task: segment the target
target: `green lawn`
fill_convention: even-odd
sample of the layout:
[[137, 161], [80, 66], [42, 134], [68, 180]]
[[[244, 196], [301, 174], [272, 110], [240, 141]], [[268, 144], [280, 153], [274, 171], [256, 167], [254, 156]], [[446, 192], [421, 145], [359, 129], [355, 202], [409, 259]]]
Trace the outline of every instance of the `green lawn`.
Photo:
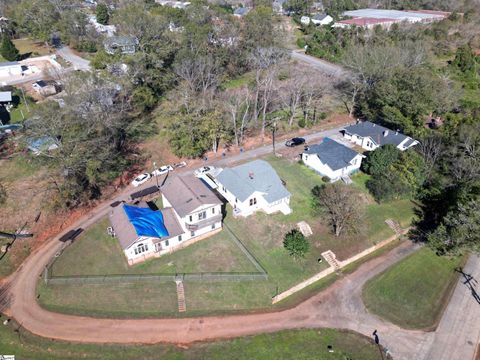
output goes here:
[[22, 55], [30, 54], [29, 58], [30, 57], [41, 56], [50, 54], [49, 49], [44, 46], [44, 43], [36, 41], [27, 38], [25, 39], [14, 39], [13, 42], [20, 53]]
[[133, 266], [128, 266], [127, 262], [117, 239], [109, 236], [106, 232], [106, 228], [110, 225], [108, 219], [104, 219], [89, 229], [70, 246], [65, 251], [56, 261], [52, 267], [54, 276], [88, 275], [123, 274], [166, 274], [204, 272], [256, 272], [255, 268], [231, 239], [229, 232], [223, 231], [211, 237], [191, 245], [174, 253], [165, 255], [159, 258], [154, 258]]
[[[81, 358], [106, 360], [113, 359], [160, 359], [164, 360], [197, 359], [223, 359], [227, 358], [239, 360], [264, 359], [306, 359], [343, 360], [347, 358], [354, 358], [358, 360], [371, 360], [382, 359], [377, 347], [370, 339], [356, 333], [331, 329], [312, 329], [283, 331], [271, 334], [265, 334], [221, 341], [195, 344], [185, 348], [178, 348], [172, 345], [159, 344], [138, 346], [134, 345], [86, 344], [55, 341], [33, 335], [12, 322], [7, 326], [0, 326], [0, 348], [3, 354], [15, 355], [17, 359], [43, 360], [68, 359], [77, 359]], [[333, 354], [327, 351], [330, 344], [333, 348]]]
[[434, 327], [439, 319], [458, 277], [454, 269], [462, 264], [463, 258], [439, 257], [427, 248], [423, 248], [393, 266], [367, 283], [363, 290], [363, 298], [368, 310], [404, 328], [422, 329]]
[[[231, 215], [231, 207], [227, 206], [227, 215], [224, 222], [249, 250], [266, 270], [269, 276], [269, 281], [208, 283], [186, 282], [187, 315], [272, 308], [271, 301], [272, 297], [326, 268], [326, 262], [318, 263], [322, 251], [332, 249], [340, 259], [346, 258], [392, 235], [393, 231], [383, 222], [391, 216], [406, 226], [413, 215], [413, 206], [407, 200], [379, 205], [372, 201], [368, 204], [365, 222], [367, 227], [365, 234], [338, 239], [332, 235], [320, 217], [310, 212], [310, 192], [313, 187], [322, 183], [320, 176], [299, 163], [273, 157], [267, 157], [292, 194], [291, 203], [293, 213], [287, 216], [280, 214], [269, 215], [258, 213], [247, 218], [234, 219]], [[147, 273], [165, 273], [207, 271], [255, 271], [252, 265], [232, 242], [226, 230], [214, 236], [175, 253], [134, 266], [128, 267], [116, 240], [106, 235], [107, 219], [91, 228], [60, 256], [53, 268], [54, 275]], [[102, 313], [106, 316], [113, 316], [103, 299], [85, 299], [91, 291], [91, 285], [62, 286], [39, 287], [44, 306], [70, 313]], [[146, 296], [133, 311], [128, 303], [121, 301], [122, 296], [130, 296], [129, 286], [104, 285], [105, 298], [120, 299], [114, 306], [116, 312], [127, 313], [133, 317], [142, 317], [160, 313], [177, 316], [176, 308], [169, 305], [164, 308], [150, 300], [150, 296], [155, 297], [161, 285], [142, 283], [137, 285]], [[283, 248], [283, 236], [302, 220], [308, 221], [314, 233], [309, 239], [311, 248], [305, 259], [293, 260]]]

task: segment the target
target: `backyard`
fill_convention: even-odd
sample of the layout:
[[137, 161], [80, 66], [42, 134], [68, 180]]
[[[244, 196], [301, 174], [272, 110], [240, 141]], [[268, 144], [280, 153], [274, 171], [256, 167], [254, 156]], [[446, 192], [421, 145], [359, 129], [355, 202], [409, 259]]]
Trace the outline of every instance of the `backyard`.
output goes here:
[[[268, 274], [268, 280], [241, 282], [185, 282], [185, 287], [188, 315], [232, 311], [248, 311], [272, 308], [271, 301], [272, 297], [326, 268], [328, 264], [318, 261], [322, 252], [330, 249], [341, 259], [347, 258], [379, 241], [395, 234], [385, 223], [385, 219], [393, 218], [403, 226], [408, 226], [413, 215], [413, 204], [407, 200], [378, 205], [364, 192], [367, 209], [365, 219], [365, 231], [360, 235], [338, 238], [331, 234], [319, 215], [313, 214], [310, 208], [310, 191], [314, 186], [322, 183], [319, 176], [299, 163], [273, 157], [267, 157], [292, 194], [291, 202], [292, 214], [285, 216], [280, 214], [268, 215], [261, 213], [245, 218], [234, 219], [228, 206], [222, 232], [179, 251], [129, 268], [117, 241], [106, 234], [107, 218], [89, 229], [57, 259], [53, 266], [53, 276], [88, 275], [210, 272], [256, 272], [255, 268], [230, 238], [235, 235], [255, 257]], [[39, 286], [40, 301], [44, 307], [63, 312], [85, 314], [94, 313], [106, 316], [123, 316], [142, 317], [162, 314], [179, 316], [174, 300], [163, 305], [154, 300], [163, 293], [171, 291], [175, 297], [174, 289], [165, 284], [143, 282], [135, 284], [112, 284], [92, 285], [84, 284]], [[288, 255], [282, 244], [285, 233], [296, 227], [296, 223], [302, 220], [308, 222], [314, 233], [308, 239], [312, 247], [304, 259], [296, 260]], [[132, 295], [141, 288], [142, 297], [136, 296], [136, 306], [132, 307], [121, 298]], [[365, 179], [362, 175], [353, 178], [359, 188]], [[113, 307], [106, 299], [118, 299]], [[90, 298], [91, 293], [103, 295]]]
[[431, 329], [436, 325], [455, 285], [458, 275], [454, 270], [463, 264], [464, 259], [460, 257], [438, 257], [431, 249], [423, 248], [385, 271], [381, 274], [367, 282], [363, 290], [364, 303], [370, 311], [404, 328], [421, 329]]
[[[0, 348], [3, 354], [13, 354], [20, 359], [43, 360], [88, 358], [89, 359], [171, 359], [224, 359], [227, 353], [230, 358], [239, 360], [246, 359], [308, 359], [319, 358], [327, 360], [342, 360], [354, 357], [359, 360], [371, 360], [382, 359], [377, 346], [368, 338], [353, 332], [330, 329], [288, 330], [270, 334], [264, 334], [214, 342], [200, 343], [180, 348], [172, 345], [157, 344], [153, 345], [136, 345], [86, 344], [55, 341], [36, 336], [23, 329], [17, 324], [11, 321], [8, 325], [0, 327]], [[332, 346], [333, 352], [328, 352], [328, 346]]]

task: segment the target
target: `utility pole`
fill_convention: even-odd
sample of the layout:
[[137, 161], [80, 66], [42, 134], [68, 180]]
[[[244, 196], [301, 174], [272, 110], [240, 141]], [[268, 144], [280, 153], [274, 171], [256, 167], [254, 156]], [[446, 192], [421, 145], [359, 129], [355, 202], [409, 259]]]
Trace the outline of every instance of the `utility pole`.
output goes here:
[[153, 163], [154, 170], [154, 174], [156, 182], [156, 184], [157, 188], [159, 188], [159, 184], [158, 179], [157, 168], [155, 160]]
[[273, 122], [272, 133], [272, 138], [273, 144], [272, 142], [273, 148], [273, 154], [276, 155], [275, 144], [275, 136], [277, 125], [277, 119], [275, 118]]

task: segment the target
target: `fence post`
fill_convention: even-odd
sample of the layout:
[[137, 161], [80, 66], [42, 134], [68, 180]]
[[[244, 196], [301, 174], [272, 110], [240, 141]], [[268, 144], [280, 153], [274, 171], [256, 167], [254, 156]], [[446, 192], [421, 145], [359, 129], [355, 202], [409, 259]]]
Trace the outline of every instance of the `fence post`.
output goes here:
[[45, 266], [44, 273], [44, 281], [47, 286], [48, 284], [48, 266]]

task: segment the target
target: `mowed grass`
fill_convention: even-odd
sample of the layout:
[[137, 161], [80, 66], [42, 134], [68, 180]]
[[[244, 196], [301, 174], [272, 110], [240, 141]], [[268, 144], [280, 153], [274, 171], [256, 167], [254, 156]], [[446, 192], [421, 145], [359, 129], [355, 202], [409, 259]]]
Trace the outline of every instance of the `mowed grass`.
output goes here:
[[[10, 322], [8, 326], [0, 326], [0, 348], [3, 354], [15, 354], [17, 359], [44, 360], [61, 360], [85, 358], [90, 359], [114, 360], [121, 359], [155, 359], [169, 360], [222, 359], [226, 358], [240, 360], [263, 359], [306, 359], [343, 360], [347, 358], [354, 358], [358, 360], [372, 360], [381, 359], [377, 346], [369, 339], [357, 333], [330, 329], [317, 329], [291, 330], [274, 333], [239, 338], [230, 340], [195, 344], [183, 349], [170, 345], [163, 344], [149, 345], [133, 345], [93, 344], [72, 343], [61, 341], [54, 341], [33, 335], [14, 322]], [[328, 344], [333, 347], [334, 353], [328, 352]]]
[[[322, 218], [311, 211], [311, 189], [316, 185], [322, 185], [321, 176], [299, 163], [273, 157], [267, 157], [292, 194], [291, 203], [293, 213], [287, 216], [280, 214], [269, 215], [257, 213], [247, 218], [233, 219], [231, 207], [227, 205], [227, 214], [224, 223], [249, 250], [270, 275], [268, 281], [228, 282], [185, 282], [187, 314], [178, 314], [175, 304], [150, 301], [161, 292], [162, 284], [143, 283], [121, 286], [114, 284], [104, 284], [102, 290], [103, 297], [90, 299], [93, 290], [91, 285], [83, 284], [72, 286], [57, 285], [39, 288], [42, 305], [62, 312], [88, 315], [92, 313], [108, 316], [122, 316], [141, 317], [158, 315], [189, 316], [272, 308], [271, 298], [324, 269], [329, 265], [325, 261], [318, 263], [322, 252], [331, 248], [342, 260], [372, 245], [377, 241], [393, 236], [393, 232], [384, 222], [386, 218], [392, 217], [407, 225], [413, 215], [413, 205], [409, 202], [396, 202], [379, 205], [372, 201], [367, 205], [366, 218], [367, 229], [363, 235], [338, 238], [332, 235]], [[107, 219], [91, 228], [61, 255], [54, 266], [54, 275], [145, 273], [166, 273], [204, 271], [255, 271], [253, 266], [228, 238], [229, 234], [226, 229], [209, 239], [203, 240], [173, 254], [131, 267], [127, 265], [117, 240], [106, 235]], [[296, 227], [296, 223], [303, 220], [307, 221], [315, 234], [308, 238], [312, 248], [304, 259], [296, 260], [289, 256], [283, 247], [284, 234]], [[121, 298], [133, 295], [133, 288], [138, 289], [137, 306], [132, 306]], [[109, 310], [107, 300], [110, 296], [113, 305]]]
[[451, 258], [437, 256], [431, 249], [423, 248], [391, 267], [381, 274], [367, 282], [363, 290], [363, 297], [365, 304], [370, 311], [404, 328], [418, 329], [431, 328], [436, 325], [458, 277], [455, 269], [462, 264], [463, 259], [459, 257]]
[[255, 268], [231, 239], [228, 232], [224, 231], [170, 254], [157, 258], [150, 259], [137, 265], [129, 266], [117, 239], [108, 235], [106, 229], [110, 225], [109, 220], [106, 218], [89, 229], [71, 245], [65, 249], [64, 253], [56, 260], [52, 268], [53, 276], [103, 275], [124, 274], [165, 274], [211, 272], [256, 272]]
[[48, 55], [50, 53], [47, 47], [45, 47], [44, 43], [32, 40], [32, 39], [25, 38], [23, 39], [14, 39], [13, 42], [19, 51], [21, 55], [25, 55], [30, 54], [29, 58], [30, 57]]

